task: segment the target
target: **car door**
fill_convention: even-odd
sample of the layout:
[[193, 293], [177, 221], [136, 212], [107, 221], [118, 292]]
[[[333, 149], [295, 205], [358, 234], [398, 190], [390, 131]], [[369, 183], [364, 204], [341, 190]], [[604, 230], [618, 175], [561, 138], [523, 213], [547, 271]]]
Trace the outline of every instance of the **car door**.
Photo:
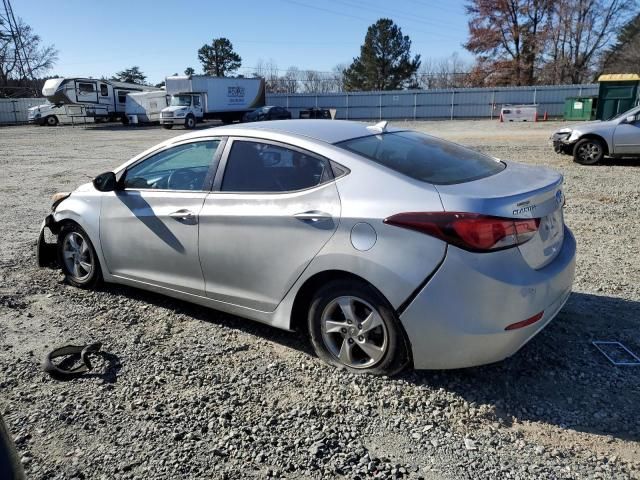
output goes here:
[[299, 276], [336, 230], [340, 216], [340, 201], [329, 160], [297, 148], [263, 140], [237, 138], [227, 144], [221, 167], [216, 176], [213, 192], [207, 196], [200, 216], [200, 257], [205, 279], [207, 296], [216, 300], [268, 312], [275, 309]]
[[625, 119], [616, 126], [613, 137], [614, 147], [614, 153], [617, 155], [640, 155], [640, 115], [637, 111], [632, 113], [628, 116], [633, 117], [633, 122]]
[[195, 116], [199, 119], [203, 118], [203, 108], [202, 104], [201, 97], [200, 95], [194, 95], [193, 98], [193, 108]]
[[201, 208], [212, 184], [214, 174], [219, 158], [219, 149], [223, 140], [216, 138], [207, 138], [172, 145], [147, 157], [127, 168], [118, 184], [118, 189], [105, 195], [102, 201], [100, 224], [100, 239], [108, 271], [115, 276], [204, 296], [204, 281], [198, 255], [198, 225]]

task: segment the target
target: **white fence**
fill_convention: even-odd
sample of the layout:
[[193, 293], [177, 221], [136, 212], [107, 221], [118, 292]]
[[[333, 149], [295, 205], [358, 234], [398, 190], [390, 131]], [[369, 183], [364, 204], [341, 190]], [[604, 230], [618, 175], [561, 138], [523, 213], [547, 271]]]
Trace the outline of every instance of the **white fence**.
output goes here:
[[0, 99], [0, 125], [9, 124], [18, 124], [27, 122], [28, 108], [46, 103], [48, 103], [45, 98], [12, 98], [8, 99]]

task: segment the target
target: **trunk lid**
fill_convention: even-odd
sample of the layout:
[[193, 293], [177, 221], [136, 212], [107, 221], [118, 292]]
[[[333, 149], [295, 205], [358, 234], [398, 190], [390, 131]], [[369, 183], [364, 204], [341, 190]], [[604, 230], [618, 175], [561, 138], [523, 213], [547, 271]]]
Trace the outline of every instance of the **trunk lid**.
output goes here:
[[534, 218], [540, 219], [540, 225], [537, 233], [533, 238], [518, 247], [528, 265], [535, 269], [542, 268], [553, 260], [561, 249], [564, 237], [564, 225], [562, 209], [564, 198], [562, 190], [563, 176], [549, 169], [507, 162], [506, 168], [494, 175], [470, 182], [448, 185], [434, 185], [438, 191], [445, 211], [475, 213], [507, 218], [527, 219]]

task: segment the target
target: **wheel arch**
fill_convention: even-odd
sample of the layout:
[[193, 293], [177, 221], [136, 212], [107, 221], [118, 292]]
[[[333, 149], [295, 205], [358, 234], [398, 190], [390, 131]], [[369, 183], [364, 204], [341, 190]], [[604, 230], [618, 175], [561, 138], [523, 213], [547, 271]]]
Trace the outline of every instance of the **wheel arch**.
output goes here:
[[586, 139], [593, 139], [597, 140], [601, 142], [604, 148], [604, 155], [609, 155], [610, 153], [610, 149], [609, 144], [606, 139], [602, 136], [598, 134], [594, 133], [589, 133], [582, 135], [574, 144], [574, 148], [577, 143], [581, 140]]
[[308, 335], [307, 322], [307, 316], [314, 293], [322, 286], [332, 281], [339, 280], [351, 280], [363, 283], [367, 285], [378, 293], [387, 302], [390, 309], [396, 315], [396, 319], [405, 343], [409, 360], [412, 365], [413, 359], [412, 347], [406, 331], [398, 315], [396, 310], [384, 294], [371, 283], [364, 278], [356, 274], [343, 270], [334, 269], [318, 272], [308, 278], [297, 291], [291, 310], [289, 329]]
[[106, 260], [103, 255], [100, 238], [99, 221], [99, 207], [92, 202], [88, 202], [84, 199], [72, 195], [60, 203], [53, 214], [53, 218], [58, 230], [65, 224], [75, 224], [84, 230], [88, 236], [96, 252], [103, 276], [108, 277], [109, 273]]

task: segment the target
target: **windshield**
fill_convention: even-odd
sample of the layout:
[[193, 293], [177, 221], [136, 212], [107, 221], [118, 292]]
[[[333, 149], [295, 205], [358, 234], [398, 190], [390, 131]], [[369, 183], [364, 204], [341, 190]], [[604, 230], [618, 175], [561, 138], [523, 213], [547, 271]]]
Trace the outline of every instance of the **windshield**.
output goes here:
[[640, 112], [640, 107], [636, 107], [638, 106], [632, 108], [613, 117], [609, 118], [609, 120], [615, 120], [627, 117], [628, 116], [634, 115]]
[[177, 96], [172, 96], [171, 99], [170, 106], [190, 106], [191, 104], [191, 95], [175, 95]]
[[505, 168], [505, 164], [488, 156], [453, 143], [413, 131], [400, 131], [351, 139], [335, 144], [346, 149], [412, 178], [422, 181], [435, 184], [453, 184], [466, 182], [494, 175]]

